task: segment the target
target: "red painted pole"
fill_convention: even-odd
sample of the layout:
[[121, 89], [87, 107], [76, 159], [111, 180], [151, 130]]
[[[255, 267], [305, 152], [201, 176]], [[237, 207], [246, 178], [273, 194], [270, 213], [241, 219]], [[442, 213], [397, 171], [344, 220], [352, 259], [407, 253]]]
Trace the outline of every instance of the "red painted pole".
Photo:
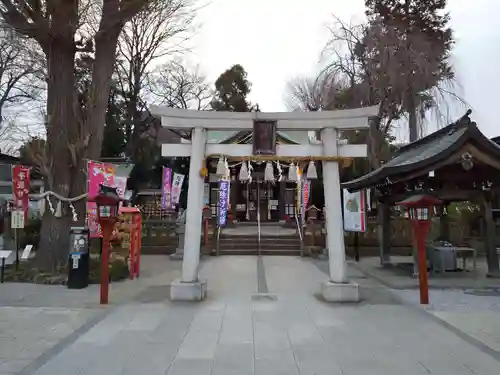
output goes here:
[[205, 247], [208, 247], [209, 243], [208, 237], [209, 227], [208, 218], [204, 218], [204, 243]]
[[136, 242], [135, 235], [135, 226], [133, 223], [129, 228], [129, 232], [130, 240], [129, 244], [130, 248], [129, 256], [130, 262], [129, 276], [132, 281], [134, 279], [135, 271]]
[[136, 277], [140, 277], [140, 260], [141, 256], [142, 236], [142, 220], [139, 212], [136, 215], [136, 247], [135, 269], [135, 273]]
[[417, 248], [419, 279], [420, 303], [423, 304], [429, 304], [429, 293], [428, 280], [427, 263], [426, 240], [427, 234], [430, 226], [430, 222], [426, 221], [414, 221], [414, 230], [416, 238]]
[[103, 237], [102, 245], [101, 262], [101, 267], [100, 300], [100, 304], [108, 304], [109, 288], [109, 264], [110, 242], [110, 237], [112, 230], [112, 226], [110, 229], [108, 225], [101, 225]]

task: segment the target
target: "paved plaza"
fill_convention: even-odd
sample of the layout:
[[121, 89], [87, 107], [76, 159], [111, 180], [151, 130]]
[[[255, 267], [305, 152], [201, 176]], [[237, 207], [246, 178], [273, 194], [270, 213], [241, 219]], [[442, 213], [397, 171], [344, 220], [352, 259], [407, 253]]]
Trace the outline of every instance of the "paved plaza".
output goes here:
[[450, 328], [458, 330], [491, 349], [500, 352], [500, 279], [486, 278], [487, 268], [486, 261], [483, 257], [477, 260], [478, 266], [476, 272], [452, 272], [442, 275], [430, 275], [430, 306], [419, 306], [418, 278], [410, 277], [411, 270], [394, 267], [399, 263], [408, 263], [409, 257], [391, 256], [393, 267], [381, 267], [379, 257], [363, 258], [355, 265], [366, 275], [380, 282], [391, 290], [397, 296], [408, 303], [426, 310], [430, 314], [444, 322]]
[[40, 285], [25, 283], [8, 283], [0, 284], [0, 375], [15, 374], [23, 370], [28, 374], [67, 346], [105, 317], [116, 307], [132, 300], [152, 285], [168, 285], [172, 278], [180, 276], [180, 263], [171, 263], [164, 257], [147, 257], [143, 258], [143, 271], [141, 279], [110, 284], [110, 305], [106, 307], [99, 306], [99, 285], [92, 285], [82, 290], [69, 290], [63, 286]]
[[[481, 344], [486, 346], [490, 349], [500, 353], [500, 291], [496, 290], [444, 289], [446, 290], [430, 290], [430, 306], [422, 307], [430, 314], [444, 322], [451, 328], [469, 336]], [[393, 292], [409, 303], [414, 305], [418, 305], [418, 292], [413, 290], [394, 290]]]
[[[0, 374], [47, 375], [91, 374], [95, 375], [158, 374], [208, 374], [214, 375], [273, 374], [345, 375], [382, 374], [497, 375], [500, 367], [499, 356], [451, 330], [420, 308], [405, 304], [386, 288], [367, 278], [353, 267], [348, 268], [351, 278], [362, 285], [364, 303], [353, 305], [335, 305], [324, 303], [318, 295], [319, 283], [326, 278], [325, 269], [328, 263], [297, 257], [275, 257], [228, 256], [206, 259], [202, 264], [201, 275], [209, 280], [208, 299], [200, 303], [173, 303], [168, 300], [167, 280], [178, 277], [180, 263], [167, 262], [169, 269], [156, 277], [146, 276], [136, 295], [104, 309], [93, 306], [82, 309], [45, 308], [45, 313], [59, 315], [53, 330], [67, 336], [39, 357], [30, 361], [22, 369], [16, 368], [28, 351], [16, 345], [17, 350], [10, 349], [9, 356], [3, 356], [4, 348], [15, 347], [2, 336], [1, 352], [4, 367], [0, 367]], [[52, 331], [39, 331], [35, 322], [48, 327], [45, 319], [36, 308], [16, 307], [18, 314], [22, 311], [30, 317], [28, 331], [15, 323], [19, 316], [4, 315], [12, 307], [2, 307], [2, 329], [12, 323], [25, 337], [19, 336], [19, 343], [27, 339], [27, 332], [33, 331], [32, 339], [40, 345], [39, 352], [43, 351], [43, 337], [53, 335]], [[132, 280], [122, 285], [132, 285]]]

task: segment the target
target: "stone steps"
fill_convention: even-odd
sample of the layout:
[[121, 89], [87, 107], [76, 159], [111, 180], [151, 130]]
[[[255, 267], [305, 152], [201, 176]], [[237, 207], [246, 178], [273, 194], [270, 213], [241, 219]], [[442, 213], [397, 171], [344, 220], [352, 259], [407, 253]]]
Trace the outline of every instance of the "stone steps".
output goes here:
[[[260, 250], [260, 255], [272, 255], [293, 256], [297, 256], [301, 255], [300, 249], [286, 249], [282, 250], [274, 249], [264, 249], [266, 248]], [[220, 255], [259, 255], [257, 248], [253, 249], [220, 249]]]
[[[222, 255], [258, 255], [259, 253], [258, 239], [257, 235], [222, 235], [219, 241], [219, 253]], [[265, 236], [261, 236], [260, 247], [260, 255], [300, 255], [300, 241], [298, 236], [293, 236], [289, 235], [283, 236], [273, 236], [267, 235]]]

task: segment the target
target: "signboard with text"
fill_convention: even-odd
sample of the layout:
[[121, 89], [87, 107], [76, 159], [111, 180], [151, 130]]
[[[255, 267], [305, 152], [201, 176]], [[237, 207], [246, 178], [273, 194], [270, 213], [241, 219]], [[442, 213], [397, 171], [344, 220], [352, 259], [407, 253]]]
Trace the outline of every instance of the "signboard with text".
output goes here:
[[254, 121], [253, 130], [253, 155], [276, 155], [276, 121]]
[[345, 231], [362, 232], [366, 232], [366, 206], [365, 191], [363, 190], [355, 192], [350, 193], [347, 189], [343, 189], [343, 211], [344, 229]]
[[24, 211], [20, 210], [13, 210], [11, 214], [11, 228], [14, 229], [23, 229], [25, 226], [25, 215]]
[[18, 210], [23, 212], [25, 221], [27, 220], [27, 217], [29, 205], [30, 177], [30, 168], [26, 166], [20, 165], [13, 165], [12, 168], [13, 195], [13, 209], [14, 211]]

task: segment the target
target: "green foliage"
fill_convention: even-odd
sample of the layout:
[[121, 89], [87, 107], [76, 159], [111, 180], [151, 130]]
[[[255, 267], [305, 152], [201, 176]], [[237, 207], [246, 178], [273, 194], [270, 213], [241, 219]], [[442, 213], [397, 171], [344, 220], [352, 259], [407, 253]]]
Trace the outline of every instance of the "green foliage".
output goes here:
[[118, 157], [125, 153], [126, 149], [126, 143], [123, 118], [123, 102], [120, 98], [116, 89], [112, 88], [110, 92], [106, 113], [101, 154], [102, 157]]
[[426, 38], [437, 42], [438, 53], [443, 53], [442, 57], [447, 57], [447, 53], [451, 47], [452, 42], [452, 32], [447, 26], [450, 18], [448, 14], [444, 13], [447, 1], [445, 0], [431, 0], [427, 1], [413, 0], [365, 0], [366, 12], [368, 17], [381, 19], [384, 24], [391, 27], [395, 27], [403, 34], [408, 35], [412, 33], [424, 34]]
[[[341, 169], [341, 178], [343, 182], [352, 180], [360, 177], [368, 173], [372, 170], [372, 166], [368, 158], [354, 158], [350, 165]], [[378, 131], [380, 139], [382, 140], [379, 146], [379, 157], [385, 156], [389, 159], [397, 150], [397, 146], [394, 145], [395, 137], [389, 134]], [[340, 134], [342, 139], [347, 139], [349, 144], [368, 144], [370, 133], [368, 130], [359, 130], [357, 131], [344, 131]], [[383, 162], [387, 162], [387, 160], [380, 160]]]
[[[67, 276], [68, 272], [66, 264], [61, 264], [53, 273], [42, 272], [33, 266], [32, 261], [25, 261], [20, 263], [18, 271], [14, 266], [10, 266], [6, 269], [5, 276], [5, 281], [16, 282], [25, 282], [39, 284], [66, 285], [67, 281]], [[128, 262], [123, 259], [115, 259], [110, 260], [109, 269], [110, 282], [116, 282], [124, 280], [129, 277]], [[100, 283], [100, 270], [101, 268], [100, 259], [96, 257], [91, 257], [89, 264], [89, 284], [96, 284]]]
[[[125, 259], [114, 259], [110, 260], [109, 267], [109, 282], [115, 282], [124, 280], [129, 277], [129, 273], [128, 264]], [[100, 258], [91, 258], [90, 260], [89, 283], [94, 284], [100, 283], [101, 267]]]
[[[406, 46], [412, 49], [413, 54], [403, 48], [391, 49], [394, 54], [392, 59], [406, 63], [405, 69], [416, 86], [415, 92], [422, 92], [436, 85], [438, 81], [444, 78], [448, 78], [453, 74], [450, 66], [447, 61], [453, 44], [452, 30], [448, 27], [449, 15], [445, 12], [446, 0], [431, 0], [427, 1], [413, 0], [406, 0], [402, 2], [398, 0], [366, 0], [367, 14], [372, 20], [380, 20], [388, 33], [385, 39], [391, 44], [397, 44], [401, 47]], [[416, 57], [425, 53], [424, 61]], [[425, 71], [418, 66], [425, 62]]]
[[211, 103], [211, 107], [216, 111], [248, 112], [252, 110], [252, 107], [247, 97], [251, 90], [251, 84], [247, 78], [247, 73], [241, 65], [238, 64], [234, 65], [219, 76], [215, 83], [215, 97]]
[[92, 72], [94, 60], [90, 54], [82, 53], [76, 57], [75, 62], [75, 82], [77, 95], [77, 99], [80, 105], [83, 112], [81, 116], [85, 116], [85, 110], [87, 109], [88, 99], [88, 91], [90, 87], [92, 76]]
[[27, 141], [19, 148], [19, 152], [20, 158], [22, 163], [28, 165], [38, 165], [38, 161], [37, 158], [45, 154], [46, 150], [46, 140], [40, 137], [32, 137]]

